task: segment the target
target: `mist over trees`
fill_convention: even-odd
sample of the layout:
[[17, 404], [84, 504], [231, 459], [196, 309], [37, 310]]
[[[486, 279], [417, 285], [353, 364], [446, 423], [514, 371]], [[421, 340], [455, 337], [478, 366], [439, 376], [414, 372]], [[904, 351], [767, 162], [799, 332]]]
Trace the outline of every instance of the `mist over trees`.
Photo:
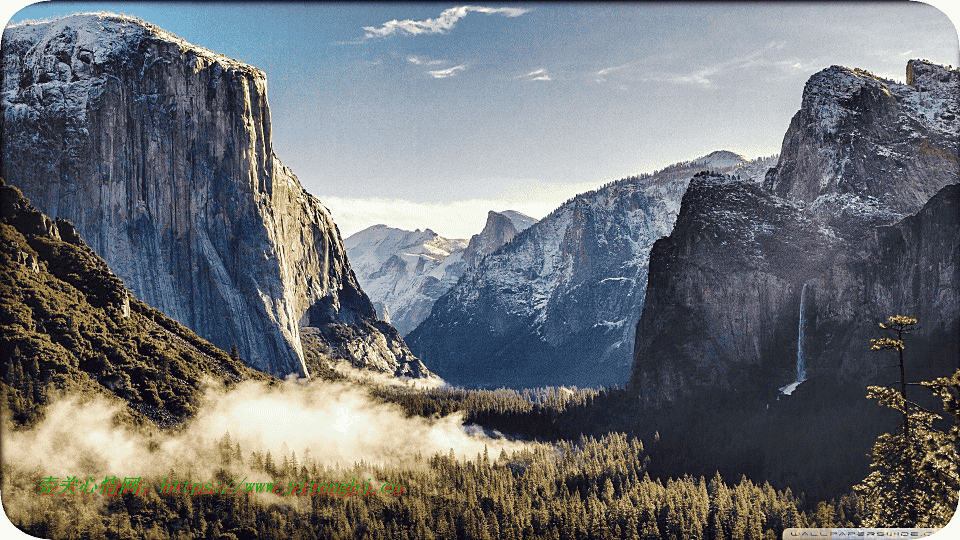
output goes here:
[[[451, 449], [447, 455], [419, 456], [407, 466], [379, 466], [359, 462], [350, 466], [325, 466], [295, 453], [280, 455], [249, 453], [226, 437], [211, 443], [207, 451], [219, 456], [219, 468], [212, 478], [199, 478], [191, 469], [172, 470], [160, 477], [140, 479], [151, 488], [144, 495], [90, 496], [36, 495], [38, 480], [23, 472], [12, 471], [11, 491], [3, 490], [11, 520], [28, 533], [47, 538], [205, 538], [219, 540], [234, 538], [283, 538], [364, 539], [393, 538], [522, 539], [575, 538], [595, 540], [643, 538], [690, 539], [780, 538], [785, 527], [859, 526], [861, 510], [855, 497], [820, 503], [806, 511], [803, 497], [743, 478], [732, 482], [719, 476], [652, 480], [646, 471], [648, 461], [638, 440], [615, 432], [601, 438], [581, 438], [508, 454], [463, 456]], [[195, 481], [229, 484], [243, 465], [251, 467], [256, 475], [244, 480], [279, 483], [282, 495], [248, 492], [244, 484], [238, 493], [162, 493], [164, 480]], [[372, 480], [375, 492], [365, 496], [290, 495], [291, 486], [307, 482], [349, 482], [354, 479], [361, 483]], [[401, 496], [385, 494], [376, 489], [383, 483], [404, 485]]]

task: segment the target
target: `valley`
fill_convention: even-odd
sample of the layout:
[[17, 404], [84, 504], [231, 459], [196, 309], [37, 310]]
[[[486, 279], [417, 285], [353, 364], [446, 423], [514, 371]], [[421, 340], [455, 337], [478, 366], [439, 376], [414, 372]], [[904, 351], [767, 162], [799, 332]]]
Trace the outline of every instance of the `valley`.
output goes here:
[[[487, 221], [472, 234], [451, 238], [434, 231], [428, 215], [414, 231], [381, 223], [341, 236], [338, 215], [277, 157], [264, 71], [192, 43], [137, 17], [100, 12], [11, 25], [4, 29], [0, 187], [0, 334], [4, 510], [19, 530], [44, 538], [201, 538], [215, 540], [271, 538], [780, 539], [789, 528], [944, 527], [957, 507], [960, 425], [960, 170], [960, 70], [925, 60], [905, 60], [904, 82], [838, 64], [812, 72], [777, 154], [747, 159], [734, 145], [582, 190], [538, 218], [482, 200]], [[887, 345], [888, 350], [870, 350], [871, 338], [890, 337], [882, 323], [897, 313], [917, 318], [918, 326]], [[518, 19], [530, 9], [466, 6], [444, 13], [450, 27], [467, 15]], [[354, 494], [291, 494], [294, 485], [332, 481], [374, 486]], [[428, 76], [439, 80], [467, 73], [474, 65], [439, 69]], [[391, 35], [387, 26], [365, 28], [369, 40]], [[413, 54], [401, 59], [410, 70], [431, 61]], [[187, 478], [212, 488], [168, 489]]]

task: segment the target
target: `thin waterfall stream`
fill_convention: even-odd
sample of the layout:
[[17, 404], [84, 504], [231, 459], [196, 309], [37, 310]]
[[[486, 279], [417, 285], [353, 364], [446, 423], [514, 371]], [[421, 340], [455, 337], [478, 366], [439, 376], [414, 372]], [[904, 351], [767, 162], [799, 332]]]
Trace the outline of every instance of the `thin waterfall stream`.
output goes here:
[[791, 395], [798, 385], [806, 380], [805, 362], [803, 350], [804, 335], [805, 317], [804, 315], [805, 293], [808, 284], [805, 283], [801, 290], [799, 314], [796, 374], [796, 381], [779, 389], [784, 395]]

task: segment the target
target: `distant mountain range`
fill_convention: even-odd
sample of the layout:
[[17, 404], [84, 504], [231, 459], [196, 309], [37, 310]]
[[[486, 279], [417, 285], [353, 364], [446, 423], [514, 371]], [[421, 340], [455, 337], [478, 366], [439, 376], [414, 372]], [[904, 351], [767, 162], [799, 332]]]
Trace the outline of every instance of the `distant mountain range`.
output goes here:
[[701, 171], [714, 170], [740, 176], [758, 184], [776, 157], [750, 161], [730, 151], [719, 151], [692, 161], [678, 164], [657, 172], [621, 180], [575, 197], [467, 269], [458, 283], [434, 303], [430, 316], [406, 337], [412, 350], [446, 380], [459, 385], [525, 387], [556, 384], [599, 385], [625, 384], [629, 374], [634, 340], [634, 326], [645, 297], [649, 251], [655, 240], [669, 234], [690, 178]]
[[484, 229], [467, 240], [443, 238], [429, 229], [411, 232], [380, 225], [372, 226], [349, 237], [345, 241], [348, 257], [362, 287], [373, 300], [380, 318], [392, 324], [404, 335], [416, 328], [429, 314], [434, 302], [454, 285], [467, 268], [474, 265], [484, 256], [491, 253], [537, 221], [519, 212], [507, 210], [503, 212], [490, 211]]

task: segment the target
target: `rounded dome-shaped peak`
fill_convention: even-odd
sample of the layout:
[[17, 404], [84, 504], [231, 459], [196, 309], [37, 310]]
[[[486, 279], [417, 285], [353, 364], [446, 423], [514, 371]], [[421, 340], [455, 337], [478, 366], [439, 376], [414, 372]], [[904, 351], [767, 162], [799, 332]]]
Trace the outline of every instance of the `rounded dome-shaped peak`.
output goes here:
[[747, 161], [745, 157], [732, 151], [724, 150], [718, 150], [697, 159], [693, 162], [709, 167], [714, 167], [718, 168], [734, 166], [738, 165]]

